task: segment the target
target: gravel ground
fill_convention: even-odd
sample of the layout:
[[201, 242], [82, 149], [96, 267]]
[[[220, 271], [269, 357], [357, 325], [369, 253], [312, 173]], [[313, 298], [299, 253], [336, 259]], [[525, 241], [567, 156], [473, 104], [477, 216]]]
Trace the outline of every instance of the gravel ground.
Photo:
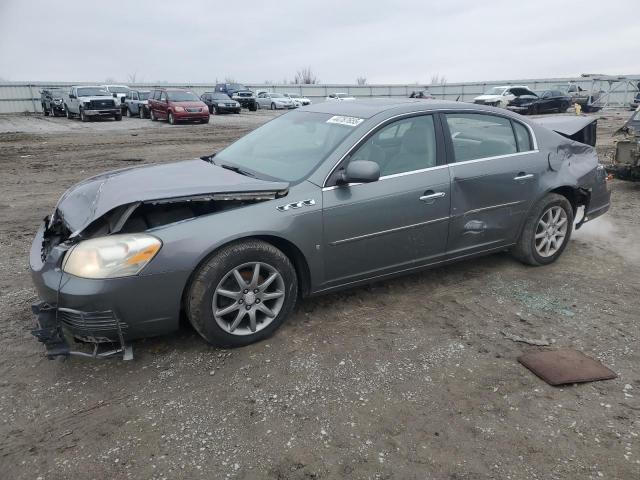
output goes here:
[[[640, 308], [640, 184], [615, 181], [611, 213], [577, 231], [561, 259], [549, 267], [531, 268], [499, 254], [302, 302], [290, 320], [268, 341], [233, 351], [211, 348], [188, 325], [173, 335], [134, 343], [135, 361], [46, 360], [41, 345], [29, 334], [33, 322], [29, 307], [35, 296], [28, 273], [27, 251], [38, 224], [68, 186], [90, 175], [137, 162], [156, 163], [191, 158], [215, 151], [273, 116], [269, 111], [212, 117], [210, 125], [171, 126], [137, 119], [85, 123], [59, 118], [0, 116], [0, 271], [0, 353], [0, 473], [6, 479], [129, 479], [196, 478], [273, 479], [373, 478], [390, 479], [640, 479], [640, 369], [638, 312]], [[601, 360], [620, 375], [616, 380], [555, 388], [543, 383], [515, 361], [520, 354], [541, 349], [507, 339], [501, 332], [552, 342], [554, 347], [573, 347]], [[612, 151], [611, 133], [627, 118], [627, 112], [601, 112], [599, 155], [606, 158]]]

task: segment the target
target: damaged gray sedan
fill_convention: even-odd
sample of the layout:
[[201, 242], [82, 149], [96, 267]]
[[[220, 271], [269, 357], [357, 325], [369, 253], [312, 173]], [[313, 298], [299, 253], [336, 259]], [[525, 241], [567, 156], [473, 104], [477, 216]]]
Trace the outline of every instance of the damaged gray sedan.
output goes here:
[[67, 338], [96, 344], [95, 356], [125, 352], [131, 339], [171, 333], [184, 315], [207, 341], [218, 345], [243, 346], [270, 336], [292, 312], [297, 299], [508, 249], [525, 264], [544, 265], [555, 261], [564, 251], [578, 217], [577, 227], [609, 210], [610, 193], [604, 168], [600, 167], [595, 149], [513, 113], [477, 105], [402, 99], [373, 99], [354, 102], [329, 102], [302, 108], [276, 118], [216, 154], [182, 162], [125, 169], [93, 177], [70, 188], [38, 230], [30, 254], [30, 266], [41, 301], [32, 307], [40, 323], [34, 334], [46, 345], [49, 356], [72, 354]]

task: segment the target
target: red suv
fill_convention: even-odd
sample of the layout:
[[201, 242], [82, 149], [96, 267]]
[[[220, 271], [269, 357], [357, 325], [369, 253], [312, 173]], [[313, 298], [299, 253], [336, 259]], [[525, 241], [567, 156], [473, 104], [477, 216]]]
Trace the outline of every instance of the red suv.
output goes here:
[[151, 121], [155, 121], [161, 119], [165, 119], [172, 125], [180, 121], [197, 121], [201, 123], [208, 123], [210, 114], [207, 105], [200, 100], [196, 94], [186, 90], [165, 88], [152, 90], [148, 103]]

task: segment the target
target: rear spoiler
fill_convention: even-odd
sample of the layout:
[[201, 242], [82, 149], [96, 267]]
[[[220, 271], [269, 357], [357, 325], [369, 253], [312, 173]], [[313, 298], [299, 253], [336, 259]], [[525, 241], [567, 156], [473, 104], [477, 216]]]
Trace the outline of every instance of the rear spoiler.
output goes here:
[[596, 145], [597, 118], [584, 116], [572, 116], [564, 115], [562, 116], [552, 116], [532, 119], [537, 123], [551, 130], [572, 140], [592, 146]]

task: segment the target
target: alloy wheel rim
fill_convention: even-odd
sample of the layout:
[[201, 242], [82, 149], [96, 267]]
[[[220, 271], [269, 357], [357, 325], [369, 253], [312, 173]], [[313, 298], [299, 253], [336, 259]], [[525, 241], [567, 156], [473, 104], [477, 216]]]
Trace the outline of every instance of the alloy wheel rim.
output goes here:
[[269, 326], [281, 311], [285, 300], [285, 284], [281, 274], [272, 266], [263, 262], [250, 262], [238, 266], [229, 271], [222, 279], [214, 291], [212, 302], [212, 309], [215, 320], [219, 327], [229, 334], [241, 336], [254, 334]]
[[568, 219], [566, 211], [561, 206], [552, 206], [543, 213], [537, 225], [534, 240], [537, 253], [542, 257], [547, 258], [556, 254], [563, 245], [566, 239], [568, 227]]

